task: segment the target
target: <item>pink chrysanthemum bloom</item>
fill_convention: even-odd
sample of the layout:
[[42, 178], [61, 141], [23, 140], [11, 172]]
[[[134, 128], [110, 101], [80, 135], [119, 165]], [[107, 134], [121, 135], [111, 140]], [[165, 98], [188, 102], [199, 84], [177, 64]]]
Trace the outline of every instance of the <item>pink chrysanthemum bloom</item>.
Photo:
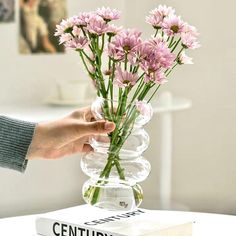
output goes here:
[[54, 36], [61, 36], [64, 32], [65, 31], [65, 27], [61, 24], [57, 25], [56, 26], [56, 30], [54, 34]]
[[98, 8], [96, 11], [96, 13], [100, 16], [107, 22], [111, 21], [112, 20], [116, 20], [120, 18], [121, 14], [121, 12], [115, 9], [110, 9], [108, 6], [107, 8], [103, 7], [102, 8]]
[[152, 25], [155, 29], [160, 29], [162, 26], [164, 18], [174, 15], [175, 11], [174, 9], [165, 5], [160, 5], [159, 7], [154, 9], [155, 10], [150, 11], [150, 15], [146, 17], [146, 21], [147, 23]]
[[128, 30], [123, 30], [118, 34], [117, 35], [112, 43], [118, 48], [122, 48], [125, 52], [129, 52], [134, 48], [141, 43], [141, 37], [140, 39], [141, 34], [142, 33], [136, 30], [126, 29]]
[[108, 36], [114, 36], [118, 34], [123, 28], [122, 26], [120, 27], [117, 26], [113, 24], [112, 25], [108, 25], [107, 32]]
[[151, 25], [156, 29], [160, 29], [162, 27], [163, 19], [160, 15], [151, 15], [146, 17], [146, 22]]
[[142, 61], [150, 54], [151, 48], [149, 44], [145, 41], [143, 42], [142, 42], [134, 48], [136, 50], [132, 50], [130, 54], [129, 53], [128, 58], [129, 62], [133, 65], [137, 65], [138, 64]]
[[81, 33], [81, 28], [80, 28], [76, 26], [74, 26], [72, 32], [73, 35], [75, 36], [79, 36]]
[[168, 47], [165, 41], [164, 43], [161, 39], [156, 38], [151, 40], [150, 40], [146, 43], [150, 44], [151, 47], [153, 51], [152, 53], [156, 54], [155, 55], [155, 63], [160, 65], [158, 67], [169, 68], [172, 66], [175, 59], [175, 56]]
[[113, 41], [112, 42], [108, 44], [108, 53], [111, 58], [118, 60], [123, 60], [126, 53], [131, 54], [132, 54], [133, 50], [142, 42], [140, 35], [141, 37], [141, 32], [140, 32], [136, 30], [132, 30], [128, 29], [129, 30], [122, 30], [115, 36]]
[[151, 81], [152, 82], [159, 84], [163, 84], [167, 82], [166, 76], [165, 75], [162, 71], [158, 70], [156, 71], [145, 75], [144, 80], [145, 83], [147, 83]]
[[125, 53], [121, 47], [117, 47], [114, 43], [109, 43], [108, 45], [108, 49], [107, 49], [109, 57], [113, 59], [114, 60], [119, 61], [124, 59]]
[[198, 37], [199, 35], [198, 31], [197, 31], [196, 27], [190, 25], [186, 23], [185, 24], [183, 28], [183, 33], [189, 34], [194, 37]]
[[179, 56], [177, 59], [177, 61], [180, 65], [185, 64], [193, 64], [192, 58], [186, 55], [187, 54], [183, 51]]
[[107, 23], [103, 20], [103, 18], [97, 15], [93, 15], [89, 18], [88, 22], [87, 29], [91, 34], [100, 35], [101, 35], [107, 32], [108, 27]]
[[77, 26], [79, 26], [83, 27], [87, 26], [88, 23], [90, 18], [96, 14], [92, 12], [83, 12], [79, 14], [78, 17], [78, 22]]
[[148, 74], [152, 72], [153, 72], [157, 71], [160, 67], [159, 61], [157, 61], [157, 50], [153, 49], [153, 47], [148, 43], [150, 42], [146, 41], [142, 44], [143, 45], [139, 47], [137, 51], [138, 51], [137, 55], [138, 55], [137, 59], [138, 59], [140, 67]]
[[187, 48], [190, 49], [196, 49], [200, 47], [201, 46], [196, 37], [193, 36], [192, 33], [182, 33], [181, 35], [182, 45], [183, 47], [187, 49]]
[[159, 5], [159, 7], [154, 9], [155, 10], [150, 11], [150, 14], [153, 15], [162, 17], [163, 20], [164, 18], [175, 14], [175, 10], [171, 7], [167, 7], [166, 5]]
[[67, 49], [76, 49], [81, 50], [83, 49], [88, 45], [89, 41], [87, 38], [88, 37], [81, 36], [80, 37], [76, 37], [72, 39], [69, 41], [68, 41], [64, 44]]
[[122, 71], [121, 67], [119, 66], [117, 66], [116, 69], [114, 83], [115, 84], [119, 87], [122, 88], [124, 88], [128, 86], [133, 86], [135, 85], [137, 80], [138, 80], [138, 76], [137, 74], [133, 74], [127, 71]]
[[67, 31], [67, 30], [72, 28], [74, 26], [67, 20], [62, 20], [60, 24], [58, 25], [56, 25], [56, 31], [54, 35], [56, 36], [60, 36]]
[[153, 110], [150, 104], [145, 101], [136, 101], [135, 106], [136, 104], [136, 107], [140, 114], [141, 115], [148, 118], [148, 119], [152, 119], [151, 118], [153, 115]]
[[73, 39], [73, 36], [69, 33], [65, 33], [61, 35], [60, 34], [59, 43], [60, 44], [64, 44], [64, 43], [69, 41]]
[[165, 33], [169, 36], [171, 36], [182, 33], [183, 32], [184, 24], [184, 23], [179, 16], [172, 15], [174, 16], [169, 16], [164, 19], [162, 26]]
[[79, 21], [78, 16], [73, 16], [71, 17], [66, 20], [62, 20], [60, 24], [58, 25], [56, 25], [56, 31], [54, 35], [56, 36], [60, 36], [64, 33], [70, 33], [72, 30], [74, 26], [78, 25]]

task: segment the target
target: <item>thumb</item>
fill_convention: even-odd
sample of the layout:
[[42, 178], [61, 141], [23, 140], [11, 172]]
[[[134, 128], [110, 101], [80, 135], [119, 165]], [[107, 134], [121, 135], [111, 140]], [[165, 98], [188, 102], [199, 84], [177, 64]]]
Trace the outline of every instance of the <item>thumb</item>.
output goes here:
[[109, 133], [113, 131], [115, 128], [115, 123], [107, 121], [95, 121], [93, 122], [89, 122], [81, 123], [78, 125], [78, 129], [80, 136], [90, 135], [95, 134]]

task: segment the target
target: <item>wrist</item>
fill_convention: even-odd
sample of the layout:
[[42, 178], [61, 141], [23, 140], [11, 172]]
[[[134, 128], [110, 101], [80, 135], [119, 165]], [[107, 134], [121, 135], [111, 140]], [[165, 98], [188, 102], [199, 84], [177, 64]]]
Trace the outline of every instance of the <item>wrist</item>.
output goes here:
[[45, 136], [46, 129], [45, 124], [41, 123], [38, 123], [35, 128], [34, 134], [26, 156], [26, 159], [30, 160], [34, 159], [41, 158], [44, 156], [43, 149], [43, 145], [42, 141], [44, 140], [43, 136]]

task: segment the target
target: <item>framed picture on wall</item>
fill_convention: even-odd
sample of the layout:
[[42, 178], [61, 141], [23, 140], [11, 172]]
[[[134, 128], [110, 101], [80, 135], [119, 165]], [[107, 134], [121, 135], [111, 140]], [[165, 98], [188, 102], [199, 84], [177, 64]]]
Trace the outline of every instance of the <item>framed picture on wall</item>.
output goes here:
[[58, 45], [58, 39], [54, 35], [55, 29], [57, 24], [61, 22], [61, 20], [67, 17], [67, 7], [66, 0], [19, 0], [19, 14], [20, 18], [19, 23], [19, 52], [22, 54], [30, 54], [47, 53], [52, 54], [57, 53], [64, 52], [64, 48], [60, 45]]
[[0, 23], [5, 22], [13, 22], [15, 17], [14, 14], [15, 16], [15, 0], [0, 0]]

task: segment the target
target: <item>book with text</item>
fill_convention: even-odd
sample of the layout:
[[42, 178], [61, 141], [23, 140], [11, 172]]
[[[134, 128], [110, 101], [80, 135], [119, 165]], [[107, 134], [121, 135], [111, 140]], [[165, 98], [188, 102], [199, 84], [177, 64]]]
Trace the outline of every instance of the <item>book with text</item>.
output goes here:
[[88, 205], [84, 205], [75, 207], [49, 213], [43, 215], [36, 220], [36, 230], [38, 234], [46, 236], [192, 236], [192, 222], [184, 222], [178, 219], [170, 220], [162, 216], [161, 211], [148, 210], [144, 209], [139, 209], [128, 212], [116, 212], [108, 211], [92, 207]]

